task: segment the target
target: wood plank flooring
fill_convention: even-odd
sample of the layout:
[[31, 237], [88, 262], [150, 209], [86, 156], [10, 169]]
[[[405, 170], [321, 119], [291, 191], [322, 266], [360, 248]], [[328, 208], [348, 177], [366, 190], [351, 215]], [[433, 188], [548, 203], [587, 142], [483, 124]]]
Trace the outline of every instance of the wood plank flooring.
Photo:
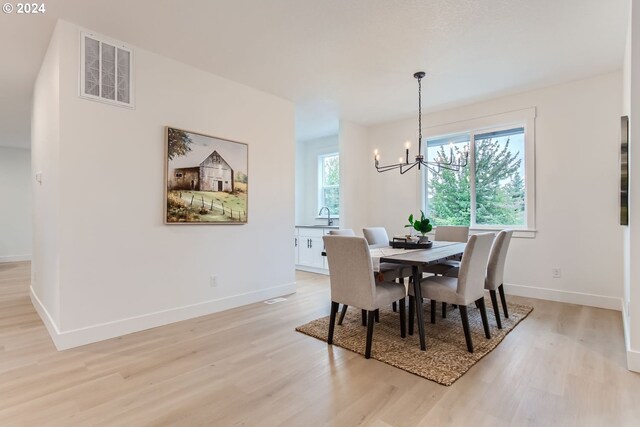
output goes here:
[[0, 426], [358, 426], [611, 426], [637, 425], [640, 415], [640, 375], [627, 371], [620, 312], [509, 296], [513, 301], [534, 306], [534, 311], [494, 350], [451, 387], [446, 387], [320, 341], [294, 331], [294, 327], [329, 313], [328, 277], [309, 273], [298, 272], [298, 292], [281, 303], [270, 305], [259, 303], [57, 353], [29, 298], [30, 263], [0, 263]]

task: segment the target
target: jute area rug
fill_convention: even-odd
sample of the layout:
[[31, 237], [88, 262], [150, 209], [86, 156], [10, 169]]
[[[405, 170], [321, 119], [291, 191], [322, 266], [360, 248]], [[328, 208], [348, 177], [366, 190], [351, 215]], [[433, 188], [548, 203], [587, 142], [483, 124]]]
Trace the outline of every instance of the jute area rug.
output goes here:
[[[448, 307], [446, 320], [441, 317], [441, 303], [437, 304], [435, 325], [430, 323], [430, 305], [428, 301], [423, 305], [427, 348], [423, 353], [420, 349], [416, 323], [413, 337], [409, 335], [404, 339], [400, 337], [400, 329], [399, 314], [392, 311], [391, 307], [380, 310], [380, 323], [376, 323], [374, 327], [372, 350], [372, 358], [446, 386], [450, 386], [481, 359], [499, 345], [508, 333], [534, 309], [532, 307], [508, 303], [509, 319], [502, 319], [503, 330], [497, 328], [490, 299], [485, 300], [492, 338], [487, 340], [484, 335], [480, 312], [476, 307], [470, 306], [468, 310], [469, 321], [474, 347], [474, 354], [467, 351], [459, 310]], [[334, 335], [334, 344], [363, 355], [365, 351], [366, 327], [361, 326], [361, 310], [350, 306], [342, 325], [337, 325], [338, 313]], [[326, 342], [328, 331], [329, 315], [298, 327], [295, 330]]]

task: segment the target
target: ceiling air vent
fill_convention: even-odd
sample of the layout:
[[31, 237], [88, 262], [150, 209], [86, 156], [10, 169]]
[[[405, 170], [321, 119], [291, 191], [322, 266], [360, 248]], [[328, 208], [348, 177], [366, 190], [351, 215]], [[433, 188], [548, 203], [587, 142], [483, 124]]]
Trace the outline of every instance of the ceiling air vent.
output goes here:
[[104, 38], [87, 33], [81, 33], [81, 52], [80, 95], [85, 98], [96, 100], [122, 106], [133, 107], [133, 53], [131, 49], [118, 42], [108, 40]]

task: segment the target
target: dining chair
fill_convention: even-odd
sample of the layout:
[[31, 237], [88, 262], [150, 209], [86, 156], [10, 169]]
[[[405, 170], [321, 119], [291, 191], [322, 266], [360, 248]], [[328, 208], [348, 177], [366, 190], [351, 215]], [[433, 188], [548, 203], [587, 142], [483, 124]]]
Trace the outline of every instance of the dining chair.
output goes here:
[[[395, 280], [404, 284], [404, 278], [413, 276], [411, 268], [399, 266], [397, 264], [387, 263], [381, 263], [379, 269], [380, 273], [383, 276], [383, 280]], [[371, 248], [389, 247], [389, 239], [387, 231], [384, 227], [365, 227], [363, 230], [363, 234], [368, 243]], [[396, 303], [393, 303], [392, 308], [394, 312], [397, 311]]]
[[339, 236], [325, 235], [323, 238], [329, 267], [331, 294], [331, 311], [327, 343], [332, 345], [337, 311], [340, 303], [349, 306], [354, 306], [366, 311], [367, 315], [367, 332], [365, 357], [370, 359], [376, 311], [385, 306], [395, 301], [400, 302], [400, 325], [401, 337], [406, 337], [405, 310], [405, 303], [406, 291], [404, 286], [395, 282], [375, 280], [370, 251], [366, 239], [355, 236]]
[[329, 235], [336, 235], [351, 236], [355, 236], [355, 234], [353, 230], [351, 229], [338, 229], [336, 230], [329, 230]]
[[[503, 285], [504, 269], [509, 245], [513, 234], [513, 230], [502, 230], [496, 236], [492, 246], [487, 268], [487, 273], [485, 281], [485, 289], [489, 291], [498, 328], [502, 330], [502, 325], [496, 291], [500, 294], [501, 303], [503, 308], [505, 318], [508, 318], [508, 310]], [[444, 274], [445, 276], [452, 277], [457, 277], [459, 270], [457, 267]]]
[[[436, 301], [458, 305], [459, 308], [468, 351], [473, 353], [473, 346], [468, 319], [467, 306], [474, 303], [480, 311], [486, 339], [491, 338], [484, 300], [484, 292], [485, 276], [491, 248], [494, 237], [493, 233], [484, 233], [471, 236], [465, 248], [460, 267], [458, 277], [438, 276], [430, 276], [422, 279], [421, 284], [422, 297], [431, 299], [431, 323], [435, 323]], [[414, 301], [413, 288], [409, 286], [409, 332], [413, 330], [414, 313], [412, 309]]]
[[363, 234], [368, 243], [370, 247], [380, 247], [389, 246], [389, 240], [388, 235], [384, 227], [368, 227], [363, 229]]
[[435, 233], [434, 240], [439, 241], [464, 242], [468, 242], [469, 232], [469, 226], [437, 226]]
[[[434, 239], [436, 241], [463, 242], [461, 243], [468, 242], [469, 230], [469, 226], [445, 226], [441, 225], [436, 227]], [[445, 275], [453, 269], [460, 267], [460, 260], [447, 260], [440, 263], [423, 268], [423, 273], [427, 273], [435, 275]], [[442, 304], [442, 317], [446, 318], [447, 305], [444, 301]]]
[[[469, 233], [469, 226], [437, 226], [434, 238], [435, 241], [459, 242], [463, 243], [468, 241]], [[445, 274], [447, 270], [460, 266], [460, 262], [457, 260], [448, 260], [427, 268], [423, 272], [439, 275]]]
[[490, 295], [498, 328], [502, 330], [502, 326], [497, 299], [496, 291], [499, 292], [505, 318], [509, 317], [503, 285], [504, 279], [504, 271], [507, 253], [514, 230], [502, 230], [497, 235], [493, 243], [488, 263], [485, 284], [485, 289], [489, 290]]

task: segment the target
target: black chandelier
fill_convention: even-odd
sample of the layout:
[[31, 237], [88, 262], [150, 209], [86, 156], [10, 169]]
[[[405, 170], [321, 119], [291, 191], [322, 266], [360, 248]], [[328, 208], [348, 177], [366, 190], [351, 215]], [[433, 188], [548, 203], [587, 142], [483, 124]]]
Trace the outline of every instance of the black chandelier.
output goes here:
[[409, 155], [410, 141], [405, 142], [405, 158], [400, 157], [398, 163], [381, 166], [379, 164], [380, 155], [377, 149], [374, 152], [374, 161], [377, 172], [384, 172], [397, 169], [403, 174], [417, 166], [419, 170], [424, 166], [434, 173], [439, 173], [441, 169], [445, 169], [454, 171], [458, 171], [463, 167], [467, 166], [469, 145], [465, 145], [462, 151], [458, 151], [456, 156], [454, 156], [453, 148], [453, 144], [449, 145], [450, 155], [448, 160], [440, 156], [438, 161], [426, 161], [422, 153], [421, 100], [421, 79], [425, 77], [425, 72], [419, 71], [414, 74], [414, 78], [418, 79], [418, 123], [419, 127], [418, 142], [418, 151], [413, 162], [409, 162]]

